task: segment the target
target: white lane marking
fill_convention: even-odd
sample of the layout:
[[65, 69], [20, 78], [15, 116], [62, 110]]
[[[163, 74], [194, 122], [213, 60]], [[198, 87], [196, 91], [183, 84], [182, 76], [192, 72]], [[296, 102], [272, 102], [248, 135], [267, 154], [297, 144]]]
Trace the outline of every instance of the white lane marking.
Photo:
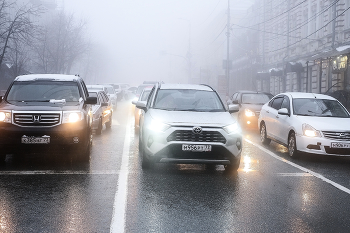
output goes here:
[[103, 170], [79, 171], [71, 171], [67, 170], [63, 171], [51, 170], [35, 170], [31, 171], [2, 171], [0, 172], [0, 176], [3, 175], [113, 175], [121, 173], [119, 172], [121, 171], [113, 170]]
[[118, 182], [117, 189], [114, 201], [112, 218], [110, 228], [110, 232], [125, 232], [125, 213], [127, 201], [127, 194], [128, 178], [129, 150], [130, 146], [131, 126], [130, 114], [131, 113], [127, 114], [128, 122], [126, 126], [126, 130], [124, 144], [122, 158], [122, 162]]
[[277, 159], [288, 164], [305, 172], [311, 174], [311, 175], [320, 179], [343, 191], [349, 194], [350, 194], [350, 189], [349, 189], [345, 187], [326, 178], [320, 174], [312, 171], [308, 169], [289, 161], [285, 159], [280, 157], [269, 150], [247, 139], [245, 139], [245, 141], [257, 147], [261, 150], [265, 152], [276, 159]]
[[277, 173], [277, 175], [282, 176], [295, 176], [297, 177], [302, 176], [300, 177], [307, 176], [312, 176], [311, 174], [307, 173]]

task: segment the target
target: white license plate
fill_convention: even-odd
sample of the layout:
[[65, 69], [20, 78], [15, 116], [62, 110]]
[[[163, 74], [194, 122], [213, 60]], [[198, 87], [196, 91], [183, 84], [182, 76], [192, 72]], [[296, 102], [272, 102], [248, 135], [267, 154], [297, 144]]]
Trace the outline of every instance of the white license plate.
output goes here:
[[331, 148], [350, 148], [350, 143], [342, 143], [338, 142], [340, 143], [336, 142], [332, 142], [334, 143], [331, 143]]
[[189, 145], [183, 144], [182, 146], [182, 150], [185, 151], [195, 151], [202, 152], [211, 151], [211, 145]]
[[32, 137], [24, 136], [21, 138], [21, 142], [25, 144], [49, 144], [50, 142], [50, 136], [36, 137]]

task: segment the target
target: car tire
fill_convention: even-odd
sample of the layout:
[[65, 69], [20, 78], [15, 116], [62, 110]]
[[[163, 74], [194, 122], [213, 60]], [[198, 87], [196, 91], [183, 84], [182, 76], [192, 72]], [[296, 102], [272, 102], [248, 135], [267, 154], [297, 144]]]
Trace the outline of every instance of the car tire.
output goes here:
[[113, 117], [111, 114], [109, 121], [105, 123], [107, 129], [111, 129], [113, 118]]
[[153, 168], [153, 163], [154, 165], [153, 161], [150, 160], [147, 156], [145, 152], [142, 144], [140, 140], [139, 141], [139, 155], [141, 159], [141, 166], [143, 170], [149, 170]]
[[230, 164], [229, 165], [225, 165], [225, 170], [230, 172], [233, 171], [237, 171], [240, 165], [240, 157], [236, 159]]
[[271, 141], [271, 139], [267, 138], [267, 132], [265, 123], [262, 123], [260, 129], [260, 137], [261, 141], [264, 145], [268, 145]]
[[98, 128], [96, 130], [96, 134], [99, 135], [101, 135], [103, 126], [102, 123], [102, 119], [101, 118], [99, 119]]
[[299, 152], [297, 150], [295, 134], [296, 133], [292, 132], [289, 137], [288, 140], [288, 153], [291, 158], [297, 158], [299, 154]]
[[78, 151], [77, 153], [78, 157], [78, 161], [81, 162], [89, 162], [90, 160], [92, 144], [92, 135], [90, 132], [90, 135], [88, 139], [89, 140], [85, 149], [84, 147], [83, 149]]
[[0, 154], [0, 164], [4, 164], [6, 159], [6, 154]]

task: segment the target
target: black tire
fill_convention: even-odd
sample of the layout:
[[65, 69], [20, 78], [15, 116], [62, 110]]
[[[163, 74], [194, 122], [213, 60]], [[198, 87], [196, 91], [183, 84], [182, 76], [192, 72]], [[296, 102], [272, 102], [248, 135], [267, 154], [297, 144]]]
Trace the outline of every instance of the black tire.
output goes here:
[[149, 170], [153, 168], [154, 162], [149, 159], [144, 151], [144, 149], [142, 144], [140, 140], [139, 141], [139, 155], [141, 159], [141, 166], [143, 170]]
[[111, 114], [109, 121], [105, 124], [107, 129], [110, 129], [112, 126], [112, 122], [113, 118]]
[[260, 137], [261, 141], [264, 145], [268, 145], [271, 141], [271, 139], [267, 138], [267, 132], [265, 123], [261, 123], [260, 132]]
[[299, 152], [297, 151], [296, 142], [295, 134], [296, 133], [292, 132], [289, 137], [288, 140], [288, 153], [291, 158], [297, 158], [299, 156]]
[[89, 141], [85, 149], [84, 147], [83, 149], [78, 151], [77, 153], [78, 157], [78, 161], [81, 162], [89, 162], [90, 160], [91, 153], [92, 141], [92, 135], [91, 132], [88, 141], [89, 139]]
[[102, 119], [101, 118], [99, 119], [98, 128], [96, 130], [96, 134], [99, 135], [101, 135], [103, 126], [102, 123]]
[[0, 154], [0, 164], [4, 164], [6, 159], [6, 154]]
[[230, 172], [233, 171], [237, 171], [240, 165], [240, 160], [241, 158], [240, 157], [238, 158], [230, 164], [229, 165], [225, 165], [225, 170]]

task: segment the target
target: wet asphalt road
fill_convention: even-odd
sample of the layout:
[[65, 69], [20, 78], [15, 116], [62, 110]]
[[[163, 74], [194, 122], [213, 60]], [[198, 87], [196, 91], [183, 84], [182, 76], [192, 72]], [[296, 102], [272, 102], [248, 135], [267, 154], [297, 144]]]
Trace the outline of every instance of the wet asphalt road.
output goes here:
[[93, 147], [90, 164], [82, 164], [70, 159], [68, 154], [48, 154], [7, 156], [6, 164], [0, 167], [0, 232], [111, 232], [209, 232], [350, 232], [350, 159], [309, 155], [297, 160], [288, 159], [286, 148], [274, 143], [265, 147], [261, 146], [257, 130], [245, 130], [243, 134], [245, 139], [240, 169], [235, 173], [228, 173], [220, 166], [157, 164], [155, 171], [141, 171], [138, 155], [138, 135], [134, 134], [132, 108], [129, 102], [119, 102], [118, 110], [115, 112], [112, 130], [102, 130], [102, 135], [94, 135]]

